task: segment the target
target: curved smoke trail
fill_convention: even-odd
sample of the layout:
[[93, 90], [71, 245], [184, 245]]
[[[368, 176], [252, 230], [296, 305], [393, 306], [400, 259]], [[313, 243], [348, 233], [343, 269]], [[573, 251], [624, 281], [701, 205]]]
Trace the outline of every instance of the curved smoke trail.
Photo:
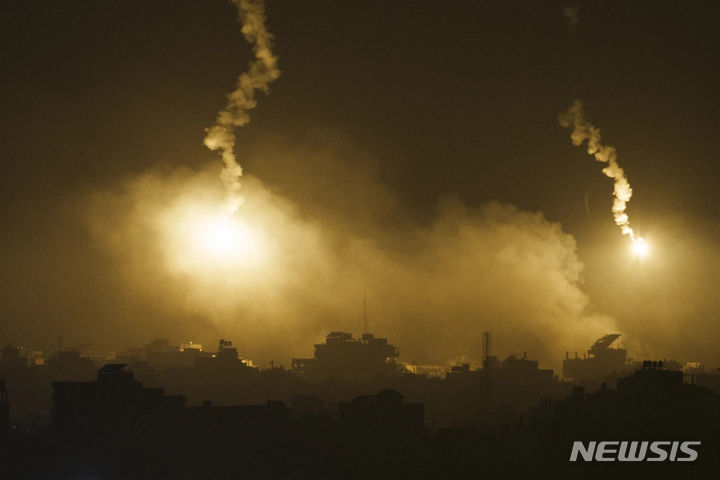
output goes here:
[[277, 79], [281, 73], [277, 66], [277, 58], [272, 51], [273, 36], [268, 31], [266, 25], [265, 6], [263, 0], [232, 0], [237, 7], [244, 37], [253, 47], [255, 59], [250, 63], [249, 70], [241, 74], [237, 80], [236, 89], [227, 96], [227, 105], [218, 113], [215, 125], [207, 129], [204, 144], [213, 151], [220, 150], [224, 164], [221, 177], [227, 192], [226, 200], [229, 214], [233, 214], [244, 201], [240, 195], [242, 168], [237, 161], [234, 151], [235, 139], [234, 129], [250, 122], [249, 111], [257, 105], [255, 95], [257, 90], [268, 93], [270, 83]]
[[644, 241], [640, 238], [636, 238], [635, 234], [629, 223], [629, 217], [625, 212], [632, 195], [632, 190], [623, 169], [618, 165], [616, 151], [614, 147], [602, 144], [600, 130], [585, 120], [582, 111], [582, 101], [576, 100], [571, 107], [559, 116], [559, 122], [562, 127], [573, 128], [571, 135], [573, 145], [579, 146], [587, 139], [587, 151], [598, 161], [608, 165], [602, 170], [604, 174], [614, 180], [614, 199], [612, 210], [615, 222], [621, 229], [623, 235], [629, 235], [633, 242]]

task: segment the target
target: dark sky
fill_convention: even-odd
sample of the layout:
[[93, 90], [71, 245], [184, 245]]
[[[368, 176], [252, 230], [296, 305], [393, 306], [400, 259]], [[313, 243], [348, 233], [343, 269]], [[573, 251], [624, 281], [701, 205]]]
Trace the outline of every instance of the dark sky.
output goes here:
[[[268, 27], [274, 34], [282, 75], [252, 113], [252, 123], [238, 131], [238, 155], [247, 173], [260, 178], [268, 188], [298, 205], [302, 215], [332, 224], [345, 215], [322, 205], [353, 194], [353, 184], [341, 182], [335, 171], [366, 172], [398, 205], [386, 219], [380, 210], [377, 222], [391, 229], [401, 224], [423, 225], [434, 221], [440, 199], [453, 195], [470, 208], [495, 200], [543, 215], [575, 237], [580, 261], [586, 264], [584, 288], [604, 315], [630, 315], [612, 303], [613, 291], [602, 287], [612, 276], [593, 274], [603, 262], [596, 247], [604, 242], [623, 243], [609, 213], [612, 184], [583, 149], [571, 146], [567, 130], [558, 127], [557, 116], [579, 97], [590, 120], [602, 130], [604, 141], [616, 147], [635, 194], [629, 208], [631, 223], [641, 231], [692, 231], [693, 240], [679, 240], [687, 249], [714, 244], [720, 213], [716, 140], [718, 130], [720, 13], [717, 2], [669, 2], [287, 1], [268, 1]], [[74, 214], [90, 193], [112, 188], [160, 165], [201, 170], [218, 159], [202, 145], [203, 135], [252, 55], [241, 35], [233, 6], [222, 0], [135, 1], [77, 0], [66, 2], [25, 0], [0, 2], [0, 103], [3, 109], [0, 143], [2, 239], [0, 342], [48, 343], [61, 333], [75, 342], [140, 342], [174, 325], [168, 318], [146, 335], [136, 323], [128, 327], [123, 317], [164, 317], [163, 306], [133, 305], [115, 273], [121, 260], [93, 247], [86, 226]], [[578, 4], [578, 24], [570, 26], [562, 7]], [[336, 151], [330, 164], [313, 155], [292, 152]], [[212, 322], [196, 312], [181, 322]], [[372, 236], [366, 228], [355, 225], [357, 235]], [[713, 302], [692, 318], [715, 310]], [[657, 295], [673, 294], [668, 284]], [[677, 301], [694, 302], [690, 294]], [[362, 204], [364, 188], [355, 197]]]

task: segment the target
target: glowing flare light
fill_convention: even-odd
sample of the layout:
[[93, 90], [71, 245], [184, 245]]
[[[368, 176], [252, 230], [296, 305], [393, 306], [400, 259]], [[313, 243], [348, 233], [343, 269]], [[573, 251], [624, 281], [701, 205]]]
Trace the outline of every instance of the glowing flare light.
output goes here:
[[198, 223], [194, 246], [198, 253], [210, 257], [216, 257], [220, 259], [231, 258], [238, 255], [251, 254], [256, 254], [258, 249], [256, 234], [246, 225], [229, 216], [223, 215]]
[[183, 271], [199, 274], [203, 272], [210, 274], [225, 271], [239, 272], [245, 270], [259, 269], [265, 266], [268, 254], [267, 242], [264, 232], [250, 224], [246, 219], [236, 215], [211, 213], [201, 208], [187, 211], [168, 220], [169, 230], [169, 239], [172, 243], [170, 260]]
[[633, 242], [633, 252], [635, 256], [640, 257], [644, 257], [648, 255], [650, 249], [648, 244], [643, 237], [637, 237]]

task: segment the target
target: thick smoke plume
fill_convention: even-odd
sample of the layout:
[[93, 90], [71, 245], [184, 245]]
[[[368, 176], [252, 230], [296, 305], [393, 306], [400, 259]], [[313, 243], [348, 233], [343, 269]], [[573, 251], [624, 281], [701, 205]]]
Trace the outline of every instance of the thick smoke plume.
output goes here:
[[[469, 207], [454, 198], [440, 203], [430, 225], [410, 222], [395, 230], [383, 227], [382, 216], [389, 210], [396, 219], [408, 216], [378, 184], [349, 168], [345, 179], [336, 168], [336, 186], [323, 198], [338, 198], [338, 202], [323, 202], [345, 218], [339, 221], [335, 215], [313, 215], [284, 196], [275, 193], [253, 176], [244, 177], [243, 190], [247, 206], [238, 217], [260, 236], [261, 259], [251, 262], [207, 259], [193, 255], [192, 236], [178, 229], [187, 217], [214, 208], [224, 192], [213, 187], [215, 172], [163, 171], [148, 174], [124, 184], [119, 191], [102, 193], [88, 202], [91, 230], [102, 251], [122, 258], [118, 281], [132, 290], [133, 301], [146, 300], [164, 313], [161, 317], [142, 322], [145, 337], [152, 328], [158, 334], [208, 343], [227, 335], [246, 356], [260, 362], [312, 355], [312, 346], [334, 329], [362, 333], [363, 295], [366, 291], [370, 330], [400, 346], [403, 360], [442, 364], [461, 355], [479, 359], [483, 330], [491, 330], [498, 341], [497, 354], [527, 352], [545, 364], [556, 366], [565, 350], [589, 345], [602, 334], [617, 330], [613, 320], [596, 312], [581, 287], [583, 265], [577, 257], [575, 239], [540, 214], [493, 202], [479, 207]], [[336, 192], [356, 190], [360, 198], [376, 197], [376, 205], [360, 204]]]
[[215, 125], [207, 129], [207, 134], [204, 140], [205, 145], [212, 150], [220, 150], [224, 164], [221, 176], [227, 192], [226, 201], [229, 213], [234, 213], [242, 203], [242, 198], [239, 193], [241, 186], [242, 167], [238, 162], [234, 153], [235, 139], [234, 128], [250, 123], [249, 111], [258, 105], [255, 96], [257, 90], [268, 92], [269, 84], [279, 77], [280, 71], [277, 66], [277, 58], [272, 51], [272, 43], [273, 37], [266, 28], [265, 6], [263, 0], [231, 0], [236, 4], [245, 39], [253, 45], [255, 60], [251, 62], [249, 70], [239, 76], [235, 90], [228, 95], [228, 103], [218, 114]]
[[623, 235], [629, 235], [633, 242], [642, 241], [640, 238], [636, 239], [634, 232], [630, 225], [628, 216], [625, 212], [632, 195], [632, 190], [623, 169], [618, 165], [616, 151], [614, 147], [602, 144], [600, 130], [588, 122], [583, 115], [581, 101], [576, 100], [570, 108], [559, 116], [559, 122], [562, 127], [573, 128], [571, 135], [573, 145], [579, 146], [587, 140], [587, 151], [598, 161], [608, 165], [602, 170], [604, 174], [614, 180], [614, 199], [612, 210], [615, 222], [621, 229]]

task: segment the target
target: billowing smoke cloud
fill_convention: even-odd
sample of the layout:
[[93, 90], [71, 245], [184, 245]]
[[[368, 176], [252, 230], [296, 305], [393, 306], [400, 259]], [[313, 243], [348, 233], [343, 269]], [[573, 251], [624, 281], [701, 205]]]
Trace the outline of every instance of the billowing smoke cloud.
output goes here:
[[253, 45], [255, 60], [251, 62], [249, 70], [239, 76], [235, 90], [228, 95], [228, 103], [218, 114], [215, 125], [208, 128], [204, 143], [210, 150], [220, 150], [224, 164], [221, 177], [227, 193], [226, 200], [229, 213], [234, 213], [242, 203], [240, 178], [243, 172], [234, 152], [235, 138], [234, 128], [245, 125], [250, 121], [249, 111], [257, 106], [256, 91], [268, 92], [269, 84], [279, 77], [280, 71], [277, 66], [277, 58], [272, 51], [272, 43], [273, 37], [266, 28], [265, 6], [263, 0], [231, 0], [236, 4], [245, 39]]
[[[580, 287], [582, 265], [577, 256], [574, 238], [538, 213], [524, 212], [513, 206], [493, 202], [473, 209], [449, 198], [439, 206], [434, 221], [427, 225], [407, 224], [394, 232], [380, 227], [374, 222], [388, 210], [399, 217], [405, 216], [391, 200], [374, 206], [363, 218], [350, 210], [343, 214], [359, 223], [353, 232], [334, 221], [314, 217], [249, 175], [242, 182], [247, 206], [235, 215], [257, 233], [260, 256], [247, 263], [194, 261], [187, 236], [176, 230], [196, 209], [215, 205], [221, 193], [213, 185], [214, 172], [177, 171], [147, 174], [124, 185], [120, 190], [95, 196], [89, 213], [93, 232], [102, 250], [122, 258], [121, 275], [138, 296], [146, 296], [172, 316], [204, 319], [237, 343], [242, 353], [258, 361], [286, 362], [292, 356], [312, 356], [312, 346], [334, 329], [361, 333], [363, 292], [367, 292], [370, 329], [400, 346], [403, 360], [440, 363], [463, 355], [480, 358], [482, 331], [493, 330], [497, 354], [526, 353], [556, 368], [565, 350], [589, 345], [598, 337], [616, 328], [611, 318], [593, 313], [588, 298]], [[357, 194], [383, 189], [361, 178], [336, 179], [338, 191], [350, 184]], [[179, 324], [174, 334], [203, 341], [197, 323]]]
[[623, 235], [629, 235], [633, 242], [642, 241], [641, 237], [636, 239], [633, 229], [630, 226], [629, 217], [625, 212], [632, 195], [632, 190], [623, 169], [618, 165], [616, 151], [614, 147], [602, 144], [600, 130], [588, 122], [583, 116], [581, 100], [576, 100], [570, 108], [559, 116], [559, 122], [562, 127], [573, 129], [571, 136], [572, 141], [575, 146], [579, 146], [587, 140], [587, 151], [599, 162], [608, 164], [602, 170], [604, 174], [614, 180], [614, 199], [612, 210], [615, 222], [621, 229]]
[[[101, 249], [122, 258], [120, 272], [135, 297], [146, 297], [158, 308], [177, 318], [193, 318], [192, 322], [176, 329], [198, 340], [198, 326], [209, 322], [234, 340], [244, 354], [261, 361], [311, 355], [311, 346], [332, 330], [359, 331], [363, 293], [367, 292], [371, 329], [403, 347], [403, 359], [437, 363], [459, 356], [478, 357], [482, 332], [490, 329], [502, 343], [501, 352], [527, 352], [556, 368], [563, 349], [570, 345], [586, 345], [613, 328], [613, 320], [591, 312], [588, 298], [580, 288], [582, 265], [576, 255], [574, 239], [540, 214], [524, 212], [512, 206], [493, 203], [472, 210], [456, 200], [445, 200], [430, 226], [396, 222], [392, 230], [381, 228], [379, 218], [407, 218], [380, 184], [354, 172], [345, 179], [336, 174], [322, 196], [325, 205], [333, 188], [342, 200], [340, 218], [313, 216], [251, 176], [244, 179], [244, 199], [239, 194], [242, 169], [235, 156], [235, 128], [249, 123], [248, 111], [256, 106], [256, 91], [264, 91], [280, 75], [261, 1], [235, 0], [246, 40], [254, 45], [255, 58], [248, 72], [242, 74], [215, 124], [207, 130], [206, 147], [222, 151], [224, 194], [214, 187], [213, 172], [178, 171], [149, 173], [125, 184], [117, 191], [98, 194], [89, 203], [88, 219]], [[207, 250], [205, 229], [223, 195], [242, 238], [232, 238], [233, 249], [216, 256]], [[244, 200], [249, 208], [237, 211]], [[354, 207], [351, 198], [362, 198]]]

